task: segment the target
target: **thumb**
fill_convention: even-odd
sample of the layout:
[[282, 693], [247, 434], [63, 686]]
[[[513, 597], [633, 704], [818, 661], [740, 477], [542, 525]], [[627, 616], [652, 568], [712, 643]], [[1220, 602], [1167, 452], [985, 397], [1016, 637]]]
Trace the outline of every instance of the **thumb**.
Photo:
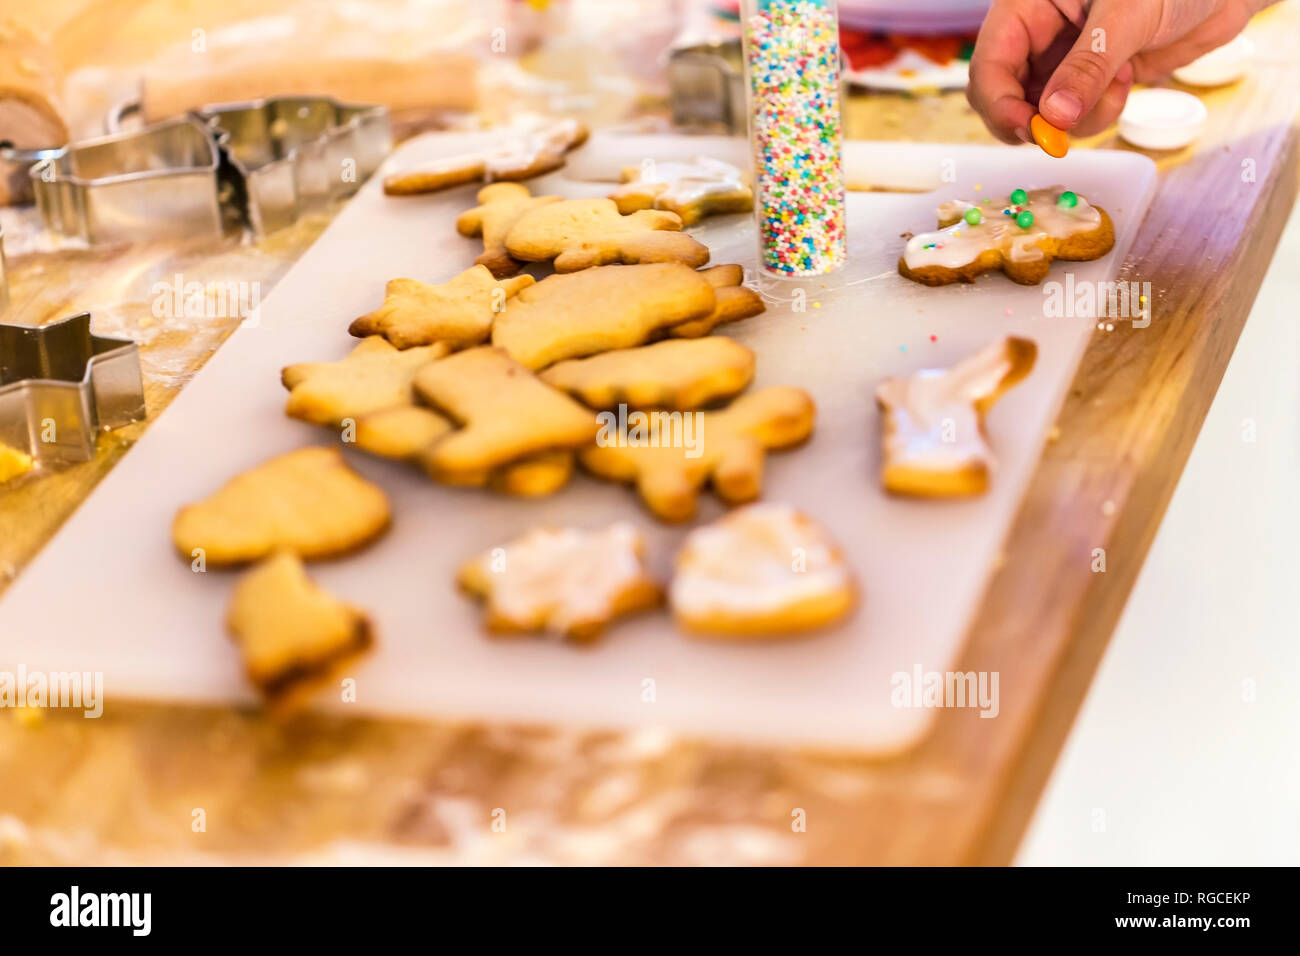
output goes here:
[[1061, 129], [1071, 129], [1095, 107], [1125, 63], [1147, 45], [1157, 26], [1146, 13], [1150, 4], [1135, 3], [1130, 0], [1098, 0], [1093, 5], [1077, 40], [1051, 76], [1039, 100], [1039, 111], [1048, 122]]

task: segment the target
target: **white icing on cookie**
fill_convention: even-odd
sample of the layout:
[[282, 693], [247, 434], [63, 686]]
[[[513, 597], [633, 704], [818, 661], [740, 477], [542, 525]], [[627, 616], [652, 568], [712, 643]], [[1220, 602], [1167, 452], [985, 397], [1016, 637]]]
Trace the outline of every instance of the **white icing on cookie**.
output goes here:
[[637, 170], [626, 182], [627, 187], [644, 186], [652, 188], [658, 202], [682, 206], [694, 203], [712, 196], [733, 194], [748, 191], [739, 169], [733, 165], [705, 156], [698, 156], [686, 161], [669, 161], [649, 163]]
[[696, 529], [687, 538], [677, 560], [677, 570], [670, 589], [670, 602], [675, 613], [689, 619], [723, 615], [731, 617], [776, 614], [805, 600], [842, 592], [853, 587], [852, 575], [826, 531], [791, 506], [777, 503], [761, 503], [737, 509], [713, 524]]
[[557, 122], [525, 136], [485, 155], [486, 181], [492, 182], [504, 176], [516, 175], [540, 163], [549, 166], [557, 166], [580, 136], [582, 127], [576, 120], [569, 119]]
[[629, 523], [617, 523], [601, 531], [535, 529], [504, 548], [485, 554], [477, 561], [483, 578], [491, 584], [490, 603], [498, 616], [523, 625], [541, 616], [547, 631], [562, 635], [575, 628], [609, 620], [614, 615], [621, 597], [629, 590], [642, 587], [648, 580], [642, 561], [643, 535]]
[[1009, 340], [996, 342], [950, 369], [924, 369], [908, 377], [886, 380], [876, 389], [877, 400], [890, 418], [890, 427], [885, 428], [884, 455], [887, 463], [919, 471], [949, 473], [980, 465], [992, 471], [995, 461], [983, 433], [981, 408], [998, 395], [1006, 380], [1016, 372], [1025, 352], [1008, 348]]
[[[916, 235], [908, 241], [904, 254], [905, 265], [914, 270], [929, 267], [958, 269], [974, 261], [983, 251], [1000, 248], [1012, 263], [1039, 260], [1045, 255], [1038, 244], [1045, 238], [1062, 239], [1098, 228], [1101, 221], [1100, 212], [1079, 195], [1075, 207], [1062, 206], [1059, 201], [1065, 187], [1053, 186], [1048, 188], [1028, 190], [1026, 204], [1013, 204], [1009, 197], [991, 198], [976, 202], [954, 199], [941, 204], [937, 211], [940, 222], [958, 218], [956, 223], [936, 231]], [[1026, 209], [1034, 215], [1033, 224], [1026, 230], [1016, 223], [1016, 214]], [[972, 225], [962, 218], [969, 209], [978, 209], [983, 217], [981, 223]]]

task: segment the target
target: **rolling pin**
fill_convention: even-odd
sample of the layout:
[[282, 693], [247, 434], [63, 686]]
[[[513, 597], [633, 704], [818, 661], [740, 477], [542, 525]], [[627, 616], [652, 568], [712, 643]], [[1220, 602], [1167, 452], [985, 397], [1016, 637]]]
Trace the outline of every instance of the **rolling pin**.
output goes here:
[[469, 54], [445, 52], [405, 60], [348, 55], [324, 56], [297, 49], [280, 49], [252, 55], [240, 50], [221, 56], [214, 50], [202, 62], [203, 70], [177, 70], [172, 63], [159, 63], [147, 69], [143, 78], [141, 104], [145, 121], [155, 122], [207, 104], [235, 102], [283, 95], [325, 95], [347, 102], [386, 105], [392, 113], [424, 111], [472, 111], [477, 105], [477, 61]]
[[[34, 34], [11, 19], [0, 19], [0, 145], [6, 144], [19, 150], [47, 149], [65, 145], [69, 137], [67, 127], [60, 113], [59, 98], [62, 76], [52, 50]], [[0, 155], [0, 206], [26, 201], [32, 198], [26, 163], [8, 162]]]

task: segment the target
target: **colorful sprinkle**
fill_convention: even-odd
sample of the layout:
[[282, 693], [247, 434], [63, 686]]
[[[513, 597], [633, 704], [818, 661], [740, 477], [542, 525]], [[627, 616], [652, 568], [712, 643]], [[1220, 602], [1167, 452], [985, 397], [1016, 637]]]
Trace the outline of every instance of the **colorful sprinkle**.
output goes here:
[[1012, 191], [1010, 195], [1010, 200], [1013, 205], [1022, 205], [1028, 200], [1027, 191], [1022, 188], [1017, 188]]
[[770, 272], [787, 276], [809, 276], [829, 273], [845, 262], [845, 187], [842, 167], [839, 86], [840, 49], [834, 8], [823, 0], [764, 0], [759, 13], [748, 21], [748, 67], [753, 109], [753, 146], [757, 176], [756, 204], [763, 264]]
[[1062, 193], [1058, 200], [1058, 204], [1063, 208], [1073, 208], [1077, 206], [1078, 202], [1078, 197], [1076, 193], [1067, 190]]
[[1034, 224], [1034, 216], [1032, 212], [1026, 209], [1019, 212], [1016, 217], [1017, 224], [1023, 229], [1028, 229]]
[[964, 218], [967, 223], [973, 226], [981, 223], [983, 219], [983, 213], [977, 208], [970, 208], [964, 214]]

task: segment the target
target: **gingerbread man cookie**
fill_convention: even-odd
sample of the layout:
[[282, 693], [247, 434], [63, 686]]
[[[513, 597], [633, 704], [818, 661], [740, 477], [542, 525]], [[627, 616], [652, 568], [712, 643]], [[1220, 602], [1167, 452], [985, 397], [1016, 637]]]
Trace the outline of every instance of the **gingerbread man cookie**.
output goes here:
[[209, 567], [224, 567], [257, 561], [278, 550], [288, 550], [306, 560], [333, 558], [369, 544], [388, 528], [391, 512], [384, 492], [347, 467], [337, 448], [309, 447], [282, 455], [233, 478], [206, 500], [182, 508], [173, 520], [172, 535], [176, 549], [188, 562], [201, 558]]
[[571, 274], [550, 276], [515, 297], [506, 311], [497, 316], [492, 332], [492, 342], [528, 368], [539, 369], [558, 361], [638, 345], [678, 324], [711, 316], [717, 307], [717, 293], [705, 275], [678, 263], [652, 263], [643, 265], [598, 267]]
[[414, 389], [420, 398], [461, 426], [420, 453], [420, 461], [434, 479], [453, 484], [476, 485], [487, 484], [494, 470], [543, 453], [583, 447], [594, 440], [599, 426], [592, 412], [541, 380], [501, 349], [484, 346], [463, 351], [421, 368], [415, 377]]
[[512, 258], [527, 262], [552, 262], [557, 273], [573, 272], [601, 265], [618, 263], [629, 264], [667, 262], [679, 262], [694, 268], [704, 265], [709, 259], [708, 247], [680, 231], [683, 224], [676, 214], [657, 210], [643, 210], [624, 217], [610, 199], [570, 199], [530, 209], [511, 225], [505, 236], [506, 251]]
[[609, 351], [586, 358], [560, 362], [540, 374], [543, 381], [563, 390], [595, 409], [611, 409], [623, 403], [633, 408], [691, 410], [737, 395], [747, 387], [754, 375], [755, 357], [751, 350], [725, 337], [718, 336], [696, 339], [671, 339], [644, 346]]
[[788, 504], [758, 503], [735, 510], [715, 522], [690, 532], [679, 552], [668, 598], [676, 621], [684, 630], [703, 635], [742, 639], [792, 633], [825, 627], [846, 615], [854, 605], [857, 595], [853, 576], [840, 551], [824, 528]]
[[997, 399], [1031, 372], [1038, 352], [1034, 341], [1011, 337], [995, 343], [947, 370], [923, 370], [908, 377], [887, 380], [878, 387], [875, 395], [883, 417], [884, 461], [880, 478], [886, 490], [896, 494], [930, 497], [978, 496], [987, 490], [994, 459], [984, 431], [984, 417]]
[[938, 207], [939, 230], [910, 237], [898, 265], [900, 275], [931, 287], [959, 281], [971, 282], [981, 274], [1000, 268], [1011, 280], [1023, 284], [1038, 284], [1048, 275], [1053, 259], [1080, 261], [1099, 259], [1110, 251], [1115, 241], [1112, 221], [1106, 211], [1073, 192], [1058, 186], [1042, 189], [1016, 189], [1005, 199], [988, 198], [977, 202], [951, 200]]
[[462, 565], [457, 581], [465, 591], [486, 601], [486, 622], [489, 629], [501, 632], [543, 631], [577, 641], [594, 641], [613, 619], [656, 606], [661, 600], [660, 588], [644, 568], [644, 535], [628, 523], [618, 523], [596, 533], [572, 529], [535, 529], [509, 545], [491, 551]]
[[441, 343], [455, 349], [483, 343], [488, 339], [494, 318], [506, 308], [509, 299], [536, 281], [528, 275], [497, 279], [485, 265], [476, 265], [443, 284], [432, 285], [408, 278], [393, 279], [387, 283], [384, 303], [380, 308], [357, 319], [350, 325], [349, 332], [358, 337], [381, 335], [400, 350]]
[[765, 453], [799, 444], [811, 434], [815, 417], [815, 404], [805, 391], [791, 387], [771, 387], [739, 397], [724, 410], [701, 412], [653, 412], [636, 421], [603, 421], [595, 445], [579, 451], [580, 462], [593, 474], [611, 480], [636, 484], [643, 500], [656, 516], [666, 521], [687, 521], [694, 515], [699, 492], [707, 482], [724, 501], [734, 504], [750, 501], [760, 494]]
[[249, 571], [237, 584], [227, 614], [227, 628], [239, 646], [248, 677], [276, 711], [281, 713], [299, 706], [311, 692], [333, 682], [374, 644], [373, 627], [365, 614], [333, 597], [311, 581], [298, 557], [292, 551], [279, 551]]
[[515, 275], [522, 266], [521, 262], [511, 257], [505, 248], [505, 238], [511, 226], [529, 210], [560, 201], [560, 196], [546, 196], [532, 197], [527, 187], [512, 181], [490, 184], [476, 194], [479, 205], [460, 215], [456, 222], [458, 233], [469, 238], [482, 237], [484, 252], [476, 259], [476, 263], [486, 267], [497, 279]]
[[528, 179], [563, 167], [567, 153], [582, 145], [589, 135], [587, 128], [580, 121], [569, 119], [548, 125], [538, 130], [513, 137], [495, 149], [443, 158], [418, 167], [389, 175], [384, 181], [384, 193], [394, 196], [405, 196], [429, 193], [472, 182]]
[[676, 213], [688, 228], [709, 215], [750, 212], [753, 207], [753, 192], [743, 180], [740, 170], [730, 164], [701, 156], [684, 162], [666, 162], [648, 161], [639, 166], [625, 167], [622, 172], [622, 184], [610, 196], [624, 215], [643, 209], [659, 209]]

